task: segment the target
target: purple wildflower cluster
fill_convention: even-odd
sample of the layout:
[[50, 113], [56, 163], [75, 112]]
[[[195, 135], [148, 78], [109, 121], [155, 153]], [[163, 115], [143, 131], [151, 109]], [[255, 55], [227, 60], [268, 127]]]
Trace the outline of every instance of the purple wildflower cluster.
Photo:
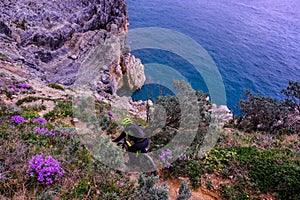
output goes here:
[[35, 123], [46, 124], [47, 122], [47, 120], [45, 118], [39, 117], [34, 119], [31, 121]]
[[167, 168], [169, 168], [173, 166], [172, 164], [168, 162], [168, 159], [172, 159], [173, 158], [172, 155], [172, 151], [169, 149], [165, 150], [162, 150], [162, 154], [160, 155], [160, 159], [161, 159], [163, 163], [167, 164], [166, 167]]
[[51, 184], [65, 173], [63, 169], [61, 168], [60, 163], [50, 156], [46, 159], [44, 155], [44, 154], [34, 156], [29, 162], [30, 168], [31, 169], [27, 170], [27, 174], [28, 174], [32, 177], [36, 176], [38, 181], [40, 182], [44, 182], [48, 185]]
[[15, 123], [18, 124], [26, 123], [27, 122], [24, 118], [23, 116], [17, 116], [19, 115], [15, 116], [12, 116], [11, 120]]
[[8, 85], [7, 90], [9, 93], [16, 94], [20, 92], [29, 90], [31, 87], [29, 84], [18, 83], [17, 86], [13, 84]]
[[8, 86], [8, 90], [7, 91], [14, 94], [15, 93], [17, 93], [21, 90], [15, 86], [16, 85], [11, 84]]
[[48, 128], [44, 128], [36, 127], [34, 129], [34, 133], [41, 135], [50, 134], [48, 135], [54, 136], [55, 134], [52, 128], [50, 131]]
[[29, 89], [32, 87], [28, 84], [24, 84], [20, 83], [17, 85], [17, 87], [25, 89]]

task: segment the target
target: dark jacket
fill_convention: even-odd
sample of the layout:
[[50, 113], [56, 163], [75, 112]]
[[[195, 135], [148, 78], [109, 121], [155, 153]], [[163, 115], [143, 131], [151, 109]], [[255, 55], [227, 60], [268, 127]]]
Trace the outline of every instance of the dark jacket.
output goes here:
[[127, 125], [123, 132], [120, 134], [121, 135], [112, 141], [114, 142], [118, 142], [125, 138], [126, 137], [128, 137], [129, 140], [133, 141], [134, 144], [126, 149], [131, 152], [141, 151], [142, 153], [146, 153], [146, 147], [147, 147], [149, 143], [149, 139], [144, 137], [147, 135], [145, 133], [141, 127], [135, 124], [129, 124], [131, 125]]

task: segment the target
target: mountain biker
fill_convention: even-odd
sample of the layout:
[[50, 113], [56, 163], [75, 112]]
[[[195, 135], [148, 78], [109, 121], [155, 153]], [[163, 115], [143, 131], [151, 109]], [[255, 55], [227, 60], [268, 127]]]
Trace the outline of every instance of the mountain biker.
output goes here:
[[122, 124], [125, 128], [123, 132], [115, 139], [114, 138], [113, 142], [118, 142], [125, 138], [125, 146], [127, 151], [130, 152], [136, 153], [137, 156], [138, 154], [139, 153], [147, 153], [147, 151], [146, 149], [149, 144], [149, 140], [150, 139], [146, 138], [146, 135], [142, 128], [138, 125], [133, 123], [133, 121], [129, 118], [125, 118], [122, 120]]
[[[134, 165], [132, 166], [137, 166], [137, 163], [139, 163], [138, 158], [138, 154], [141, 153], [147, 153], [146, 149], [150, 142], [150, 139], [146, 137], [146, 134], [142, 128], [138, 125], [133, 123], [133, 121], [129, 118], [125, 118], [122, 120], [122, 124], [125, 128], [123, 132], [115, 139], [114, 138], [113, 142], [118, 142], [124, 139], [125, 143], [122, 143], [126, 146], [125, 147], [128, 152], [132, 152], [132, 154], [129, 154], [129, 160], [127, 164]], [[154, 166], [155, 168], [155, 164], [152, 159], [148, 157], [148, 161], [152, 160], [151, 161], [150, 168]], [[151, 175], [157, 176], [158, 174], [156, 170], [152, 171], [151, 170]], [[146, 162], [142, 163], [143, 167], [143, 168], [147, 168], [147, 164], [150, 164]]]

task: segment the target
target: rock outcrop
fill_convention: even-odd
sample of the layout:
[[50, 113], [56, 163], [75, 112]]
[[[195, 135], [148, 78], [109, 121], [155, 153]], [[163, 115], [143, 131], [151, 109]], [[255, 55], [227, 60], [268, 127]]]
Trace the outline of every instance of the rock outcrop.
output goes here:
[[232, 120], [233, 120], [233, 115], [232, 111], [230, 111], [226, 105], [222, 105], [218, 106], [216, 104], [212, 104], [212, 109], [211, 107], [210, 111], [212, 114], [212, 118], [219, 124], [216, 124], [220, 127], [217, 127], [221, 129], [225, 126], [224, 125], [228, 123]]
[[104, 93], [108, 93], [114, 95], [115, 95], [118, 90], [118, 95], [123, 96], [130, 96], [136, 90], [140, 89], [144, 84], [146, 77], [144, 71], [144, 67], [140, 60], [133, 55], [129, 53], [124, 53], [126, 54], [121, 55], [118, 61], [113, 62], [108, 68], [104, 69], [102, 75], [101, 73], [100, 79], [97, 85], [97, 91], [103, 96], [107, 95]]
[[144, 67], [140, 60], [140, 59], [135, 58], [134, 56], [129, 53], [123, 56], [121, 62], [122, 71], [124, 75], [122, 78], [124, 79], [120, 81], [119, 86], [119, 87], [124, 85], [128, 87], [128, 89], [132, 91], [133, 90], [139, 89], [143, 86], [146, 79], [144, 72]]
[[54, 82], [66, 85], [72, 85], [75, 81], [78, 70], [89, 54], [91, 50], [101, 44], [108, 38], [114, 35], [127, 31], [128, 22], [127, 9], [126, 3], [122, 0], [65, 0], [61, 1], [53, 0], [42, 0], [38, 1], [26, 0], [2, 0], [0, 3], [0, 52], [4, 55], [8, 57], [11, 62], [22, 64], [29, 72], [32, 77], [37, 77], [46, 82]]

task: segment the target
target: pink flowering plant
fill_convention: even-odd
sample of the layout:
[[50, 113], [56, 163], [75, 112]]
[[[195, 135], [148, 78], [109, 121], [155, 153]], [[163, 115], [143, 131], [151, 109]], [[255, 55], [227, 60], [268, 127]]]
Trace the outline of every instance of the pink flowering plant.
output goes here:
[[20, 89], [15, 86], [16, 85], [10, 84], [8, 87], [7, 91], [10, 93], [15, 94], [21, 91], [20, 90]]
[[31, 121], [35, 124], [39, 124], [39, 126], [35, 126], [33, 129], [33, 132], [36, 134], [43, 135], [47, 135], [54, 136], [55, 134], [54, 130], [53, 129], [49, 129], [49, 126], [47, 129], [46, 124], [47, 126], [47, 121], [46, 119], [42, 117], [37, 117], [39, 118], [35, 118]]
[[23, 83], [14, 83], [12, 84], [4, 85], [4, 89], [3, 87], [0, 92], [1, 93], [5, 92], [8, 98], [12, 98], [12, 95], [16, 95], [22, 93], [26, 93], [32, 89], [32, 88], [29, 84]]
[[27, 122], [23, 116], [15, 115], [14, 117], [13, 115], [11, 119], [13, 123], [18, 124], [22, 124]]
[[47, 120], [46, 119], [42, 117], [39, 117], [32, 120], [33, 123], [43, 124], [46, 124], [47, 122]]
[[166, 167], [167, 168], [171, 168], [173, 166], [172, 163], [171, 164], [169, 160], [173, 158], [172, 154], [172, 150], [168, 149], [164, 150], [163, 149], [160, 156], [159, 156], [161, 160], [164, 164]]
[[50, 131], [48, 128], [34, 127], [34, 130], [33, 128], [34, 133], [41, 135], [47, 135], [54, 136], [55, 134], [52, 128]]
[[27, 90], [31, 88], [32, 87], [28, 84], [24, 83], [20, 83], [16, 85], [18, 86], [16, 87]]
[[48, 185], [52, 184], [53, 182], [63, 176], [65, 172], [61, 167], [59, 162], [55, 160], [52, 156], [48, 156], [46, 159], [43, 153], [42, 154], [34, 156], [29, 162], [29, 167], [31, 168], [27, 170], [27, 174], [31, 177], [42, 183], [46, 183]]

